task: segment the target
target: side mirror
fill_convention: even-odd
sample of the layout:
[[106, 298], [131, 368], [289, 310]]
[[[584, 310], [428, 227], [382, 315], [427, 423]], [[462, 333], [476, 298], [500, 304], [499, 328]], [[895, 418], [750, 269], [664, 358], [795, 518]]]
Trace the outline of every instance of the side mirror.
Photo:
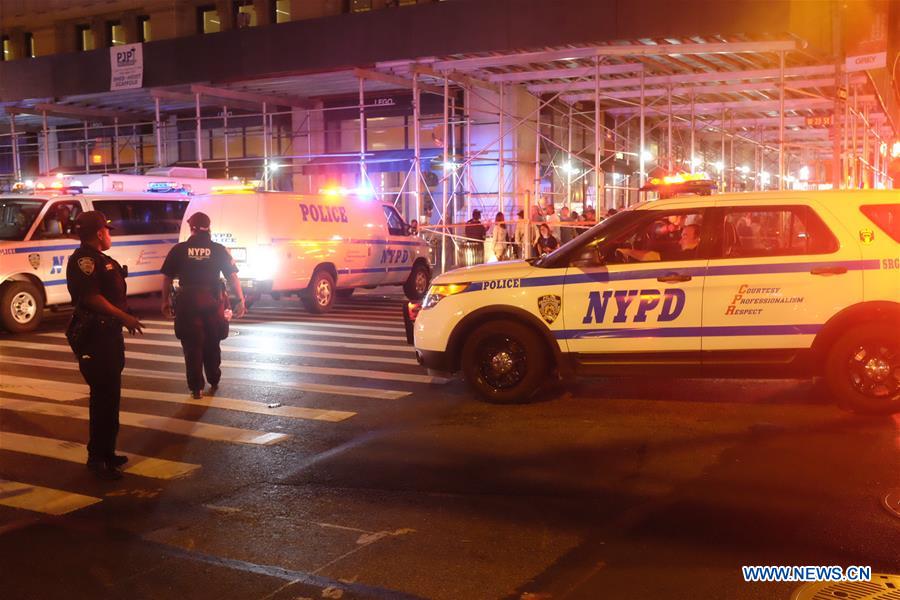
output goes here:
[[584, 249], [581, 255], [570, 261], [570, 266], [578, 268], [598, 267], [603, 265], [604, 262], [597, 248], [595, 247], [589, 247]]

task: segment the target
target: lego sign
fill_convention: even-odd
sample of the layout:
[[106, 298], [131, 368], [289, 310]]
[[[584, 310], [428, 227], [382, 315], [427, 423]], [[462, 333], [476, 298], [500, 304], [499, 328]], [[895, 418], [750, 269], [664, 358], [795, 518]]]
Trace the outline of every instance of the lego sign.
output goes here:
[[130, 44], [110, 47], [111, 75], [110, 91], [142, 88], [143, 66], [142, 43]]

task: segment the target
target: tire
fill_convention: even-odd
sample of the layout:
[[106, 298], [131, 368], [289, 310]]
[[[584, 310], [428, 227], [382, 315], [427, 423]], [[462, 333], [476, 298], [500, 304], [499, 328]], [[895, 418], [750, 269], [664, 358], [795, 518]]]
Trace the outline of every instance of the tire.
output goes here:
[[829, 351], [826, 360], [825, 379], [830, 392], [840, 406], [861, 414], [884, 415], [900, 412], [900, 338], [897, 334], [900, 324], [892, 322], [874, 322], [857, 326], [838, 338]]
[[311, 279], [308, 287], [301, 295], [301, 300], [305, 308], [310, 312], [316, 314], [323, 314], [329, 312], [333, 305], [335, 297], [335, 282], [334, 277], [326, 270], [320, 269], [315, 271]]
[[339, 299], [349, 299], [353, 294], [356, 288], [345, 288], [336, 290], [336, 297]]
[[547, 346], [537, 333], [519, 322], [507, 320], [497, 320], [480, 325], [470, 334], [463, 347], [462, 368], [467, 382], [471, 389], [488, 402], [501, 403], [525, 402], [545, 383], [549, 369], [549, 354]]
[[403, 286], [404, 292], [410, 301], [418, 301], [422, 299], [427, 291], [430, 283], [431, 274], [429, 268], [424, 264], [419, 262], [414, 265], [410, 274]]
[[32, 283], [25, 281], [14, 281], [6, 284], [0, 288], [0, 324], [3, 328], [12, 333], [24, 333], [32, 331], [37, 328], [43, 317], [44, 301], [40, 290]]

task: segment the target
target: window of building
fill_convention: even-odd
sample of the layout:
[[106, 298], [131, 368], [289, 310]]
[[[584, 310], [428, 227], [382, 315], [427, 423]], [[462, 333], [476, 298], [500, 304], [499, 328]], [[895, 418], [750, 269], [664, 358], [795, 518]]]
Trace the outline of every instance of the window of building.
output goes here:
[[110, 46], [124, 45], [126, 41], [125, 27], [118, 21], [111, 21], [106, 23], [108, 42]]
[[207, 34], [221, 31], [221, 22], [216, 7], [213, 5], [204, 6], [198, 7], [198, 29], [200, 33]]
[[95, 41], [93, 32], [89, 24], [76, 25], [77, 45], [79, 51], [89, 51], [95, 49]]
[[27, 31], [24, 35], [25, 49], [27, 58], [32, 58], [36, 57], [36, 49], [34, 37], [33, 33]]
[[291, 4], [290, 0], [277, 0], [273, 3], [274, 9], [274, 14], [273, 23], [283, 23], [291, 20]]
[[0, 44], [2, 44], [2, 53], [0, 53], [0, 60], [6, 61], [10, 60], [10, 53], [11, 51], [10, 46], [10, 42], [8, 36], [3, 36], [0, 40]]
[[252, 0], [235, 0], [233, 5], [234, 9], [234, 17], [235, 27], [240, 28], [251, 27], [258, 26], [256, 8]]
[[145, 15], [138, 17], [138, 34], [141, 42], [147, 42], [152, 41], [152, 33], [150, 17]]
[[351, 0], [350, 10], [355, 13], [360, 12], [366, 12], [372, 10], [372, 0]]

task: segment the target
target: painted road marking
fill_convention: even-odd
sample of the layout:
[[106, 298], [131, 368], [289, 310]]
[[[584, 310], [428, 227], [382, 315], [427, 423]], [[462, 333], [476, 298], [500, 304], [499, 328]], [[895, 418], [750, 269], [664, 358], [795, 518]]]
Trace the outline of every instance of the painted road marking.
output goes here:
[[[237, 323], [246, 323], [246, 325], [231, 323], [230, 327], [242, 332], [246, 331], [253, 332], [270, 332], [299, 333], [311, 335], [327, 335], [337, 337], [363, 338], [389, 340], [405, 340], [405, 335], [380, 336], [352, 333], [321, 332], [315, 329], [304, 329], [304, 327], [320, 328], [332, 326], [331, 324], [318, 322], [298, 322], [294, 324], [287, 322], [278, 322], [258, 321], [250, 322], [246, 319], [242, 319]], [[332, 325], [336, 327], [343, 327], [371, 331], [396, 332], [398, 328]], [[162, 325], [167, 326], [174, 330], [174, 325], [172, 321], [147, 320], [141, 322], [148, 325]], [[273, 326], [255, 327], [255, 325], [269, 325]]]
[[[120, 412], [120, 421], [122, 425], [172, 433], [215, 441], [232, 442], [256, 445], [268, 445], [287, 439], [286, 434], [264, 432], [231, 427], [139, 413]], [[35, 414], [89, 420], [89, 409], [84, 407], [6, 398], [0, 398], [0, 409], [24, 412]]]
[[[84, 464], [87, 454], [87, 445], [76, 442], [18, 434], [4, 431], [0, 437], [0, 450], [9, 451], [55, 459], [80, 464]], [[129, 458], [125, 472], [144, 477], [159, 479], [174, 479], [184, 477], [199, 469], [201, 465], [142, 456], [117, 450], [118, 453], [123, 454]]]
[[[268, 386], [282, 388], [304, 392], [309, 392], [375, 399], [393, 400], [409, 396], [412, 392], [397, 391], [355, 386], [344, 386], [325, 384], [286, 382], [263, 377], [245, 376], [238, 378], [223, 376], [222, 381], [227, 384], [247, 385], [248, 381], [264, 383]], [[5, 356], [2, 363], [78, 371], [78, 365], [68, 361], [60, 361], [45, 359]], [[166, 371], [126, 367], [123, 372], [124, 376], [185, 382], [184, 375], [170, 371]]]
[[[231, 346], [226, 346], [221, 349], [223, 353], [232, 353], [321, 359], [348, 361], [371, 362], [407, 365], [419, 365], [414, 358], [408, 358], [351, 354], [324, 353], [308, 351], [294, 351], [274, 350], [270, 349], [272, 340], [254, 340], [255, 345]], [[128, 345], [144, 345], [181, 348], [181, 342], [175, 341], [153, 340], [135, 337], [128, 340]], [[56, 334], [50, 334], [41, 337], [66, 337], [61, 333]], [[413, 352], [407, 348], [408, 353]]]
[[[333, 422], [343, 421], [355, 415], [355, 412], [329, 410], [290, 406], [281, 406], [269, 409], [265, 403], [214, 396], [205, 396], [199, 399], [195, 399], [186, 394], [181, 394], [157, 391], [123, 388], [121, 392], [122, 397], [128, 398], [184, 404], [188, 404], [218, 409], [290, 418], [321, 420]], [[36, 379], [31, 379], [14, 376], [4, 375], [0, 384], [0, 390], [8, 392], [7, 383], [11, 383], [11, 387], [27, 386], [30, 390], [42, 385], [68, 392], [73, 395], [78, 394], [76, 399], [89, 397], [89, 389], [88, 385]]]
[[[279, 328], [275, 327], [255, 328], [249, 326], [237, 328], [232, 324], [231, 328], [237, 330], [245, 338], [261, 337], [265, 336], [274, 339], [281, 339], [268, 334], [275, 333], [320, 337], [329, 337], [359, 339], [369, 339], [389, 341], [393, 341], [397, 343], [383, 345], [384, 349], [404, 350], [411, 351], [412, 347], [406, 343], [404, 335], [368, 335], [353, 333], [343, 333], [327, 332], [316, 330], [307, 330], [291, 328]], [[173, 336], [174, 332], [171, 323], [169, 328], [161, 328], [145, 327], [142, 332], [146, 335], [156, 334]], [[334, 341], [327, 345], [342, 346], [340, 342]], [[47, 334], [56, 337], [65, 337], [61, 332], [57, 334]], [[310, 340], [310, 343], [315, 343], [319, 345], [326, 345], [316, 340]], [[381, 350], [381, 346], [376, 346], [371, 349]], [[237, 337], [231, 337], [227, 340], [233, 340]], [[223, 343], [229, 343], [226, 339]]]
[[[419, 383], [446, 383], [448, 379], [426, 375], [358, 369], [314, 366], [306, 365], [286, 365], [268, 362], [255, 362], [247, 363], [239, 361], [222, 361], [221, 368], [287, 372], [300, 374], [323, 375], [380, 380]], [[71, 349], [59, 345], [28, 342], [18, 342], [0, 341], [0, 347], [9, 347], [38, 350], [59, 353], [71, 354]], [[125, 351], [126, 358], [156, 362], [183, 364], [183, 357], [169, 356], [141, 352]]]
[[0, 505], [53, 515], [62, 515], [101, 502], [100, 498], [92, 497], [24, 483], [6, 480], [0, 480]]

